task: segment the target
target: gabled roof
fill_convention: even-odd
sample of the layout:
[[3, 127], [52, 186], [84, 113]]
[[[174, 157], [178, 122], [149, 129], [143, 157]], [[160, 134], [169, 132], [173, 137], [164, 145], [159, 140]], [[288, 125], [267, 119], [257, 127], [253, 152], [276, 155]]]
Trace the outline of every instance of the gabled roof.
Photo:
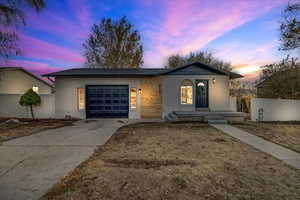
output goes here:
[[222, 70], [197, 62], [193, 63], [183, 66], [170, 69], [158, 68], [142, 68], [128, 69], [124, 68], [116, 69], [92, 68], [74, 68], [47, 74], [42, 75], [48, 77], [84, 77], [107, 76], [142, 76], [152, 76], [167, 75], [173, 73], [171, 72], [179, 71], [183, 69], [187, 68], [190, 66], [196, 66], [207, 70], [212, 71], [217, 74], [223, 75], [227, 75], [231, 78], [239, 78], [244, 77], [240, 75], [235, 73]]
[[164, 75], [173, 73], [174, 72], [182, 70], [191, 66], [196, 66], [201, 68], [204, 69], [214, 72], [217, 74], [223, 75], [227, 75], [231, 78], [233, 79], [238, 78], [242, 78], [243, 76], [239, 74], [232, 72], [224, 70], [214, 67], [198, 62], [193, 62], [195, 63], [192, 63], [182, 66], [170, 69], [166, 72], [165, 71]]
[[52, 88], [54, 88], [54, 86], [50, 84], [49, 83], [38, 76], [35, 75], [21, 67], [0, 67], [0, 71], [3, 70], [20, 70], [32, 77], [37, 80], [43, 83]]

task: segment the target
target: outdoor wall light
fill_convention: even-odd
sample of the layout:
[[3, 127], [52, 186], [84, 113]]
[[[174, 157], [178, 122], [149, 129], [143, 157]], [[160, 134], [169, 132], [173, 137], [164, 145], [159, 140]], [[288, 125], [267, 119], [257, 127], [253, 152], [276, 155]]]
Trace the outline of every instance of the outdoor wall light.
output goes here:
[[32, 90], [38, 94], [39, 92], [39, 87], [35, 86], [34, 87], [33, 85]]
[[213, 84], [215, 84], [216, 80], [214, 77], [212, 80]]

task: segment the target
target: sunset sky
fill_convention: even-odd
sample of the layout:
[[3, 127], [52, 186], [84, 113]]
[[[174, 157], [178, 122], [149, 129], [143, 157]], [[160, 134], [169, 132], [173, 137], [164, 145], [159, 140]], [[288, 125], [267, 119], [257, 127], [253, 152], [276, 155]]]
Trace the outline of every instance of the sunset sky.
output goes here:
[[167, 56], [176, 53], [184, 55], [192, 51], [207, 49], [223, 60], [231, 62], [237, 72], [244, 74], [248, 80], [254, 80], [257, 75], [259, 66], [279, 60], [287, 54], [277, 50], [279, 46], [278, 36], [279, 22], [284, 8], [289, 0], [64, 0], [56, 1], [48, 0], [46, 9], [37, 14], [32, 9], [27, 12], [27, 26], [19, 29], [20, 35], [20, 45], [24, 53], [22, 57], [11, 58], [6, 64], [12, 66], [21, 66], [36, 74], [41, 74], [76, 67], [81, 67], [84, 62], [82, 44], [86, 39], [93, 23], [99, 22], [102, 17], [107, 17], [118, 19], [123, 16], [127, 16], [129, 20], [141, 33], [145, 51], [143, 68], [156, 68], [163, 67]]

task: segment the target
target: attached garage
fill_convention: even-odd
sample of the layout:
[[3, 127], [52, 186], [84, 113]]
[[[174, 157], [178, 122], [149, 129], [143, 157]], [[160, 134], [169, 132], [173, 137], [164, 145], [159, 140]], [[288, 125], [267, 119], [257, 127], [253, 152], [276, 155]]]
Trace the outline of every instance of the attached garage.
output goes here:
[[86, 88], [86, 117], [89, 118], [128, 118], [129, 108], [129, 90], [128, 85], [87, 85]]

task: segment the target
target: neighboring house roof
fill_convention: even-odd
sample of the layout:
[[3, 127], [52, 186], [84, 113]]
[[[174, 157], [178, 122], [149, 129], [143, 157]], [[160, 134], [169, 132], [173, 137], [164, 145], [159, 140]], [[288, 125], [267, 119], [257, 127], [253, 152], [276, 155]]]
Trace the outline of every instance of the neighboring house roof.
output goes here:
[[54, 88], [54, 86], [49, 83], [41, 78], [35, 75], [21, 67], [0, 67], [0, 71], [3, 70], [20, 70], [32, 77], [41, 82], [52, 88]]
[[[272, 98], [293, 99], [300, 99], [300, 90], [299, 86], [300, 82], [300, 67], [296, 67], [298, 68], [287, 69], [283, 69], [279, 71], [274, 72], [273, 74], [256, 84], [257, 92], [257, 97], [260, 98]], [[280, 90], [277, 89], [280, 88]]]
[[239, 78], [244, 77], [240, 75], [235, 73], [229, 72], [212, 67], [198, 62], [195, 63], [192, 63], [188, 65], [183, 66], [170, 69], [156, 68], [142, 68], [128, 69], [124, 68], [116, 69], [92, 68], [75, 68], [56, 72], [43, 75], [43, 76], [50, 77], [63, 77], [70, 76], [68, 77], [89, 76], [152, 76], [165, 75], [170, 74], [175, 71], [179, 71], [183, 69], [187, 68], [191, 66], [196, 66], [207, 70], [212, 71], [217, 74], [226, 75], [230, 76], [230, 78]]
[[258, 88], [265, 85], [266, 84], [268, 84], [268, 82], [277, 77], [283, 77], [283, 75], [286, 75], [285, 79], [286, 78], [288, 80], [295, 79], [299, 79], [300, 73], [300, 68], [298, 67], [299, 68], [285, 69], [287, 70], [282, 69], [281, 71], [274, 72], [273, 74], [266, 78], [258, 81], [255, 85], [256, 88]]
[[238, 96], [242, 95], [247, 96], [253, 96], [257, 94], [257, 90], [255, 88], [253, 89], [230, 89], [230, 92], [231, 96]]

